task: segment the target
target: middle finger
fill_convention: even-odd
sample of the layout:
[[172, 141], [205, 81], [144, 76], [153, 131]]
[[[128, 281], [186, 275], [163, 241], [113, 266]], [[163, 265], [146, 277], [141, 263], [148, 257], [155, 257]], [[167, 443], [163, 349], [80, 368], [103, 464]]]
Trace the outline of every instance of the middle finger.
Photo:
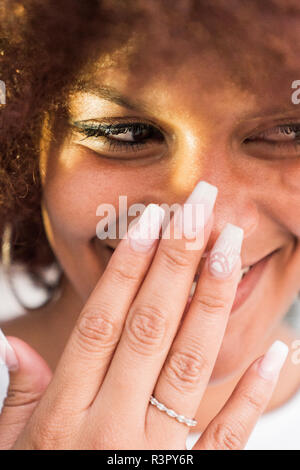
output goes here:
[[[133, 409], [141, 416], [141, 410], [146, 412], [149, 396], [152, 391], [178, 327], [179, 322], [186, 305], [193, 280], [211, 230], [213, 209], [217, 195], [217, 188], [207, 183], [202, 181], [196, 187], [181, 210], [182, 219], [177, 211], [170, 224], [170, 239], [163, 238], [160, 243], [148, 274], [129, 312], [122, 336], [99, 394], [98, 400], [100, 408], [105, 402], [105, 397], [116, 406], [124, 407], [124, 402], [128, 411]], [[194, 232], [197, 236], [202, 230], [204, 243], [196, 250], [190, 249], [185, 235], [177, 240], [174, 234], [178, 223], [184, 223], [184, 235], [193, 224]], [[189, 212], [184, 209], [201, 207], [204, 212], [204, 217], [201, 221], [195, 216], [195, 211]]]

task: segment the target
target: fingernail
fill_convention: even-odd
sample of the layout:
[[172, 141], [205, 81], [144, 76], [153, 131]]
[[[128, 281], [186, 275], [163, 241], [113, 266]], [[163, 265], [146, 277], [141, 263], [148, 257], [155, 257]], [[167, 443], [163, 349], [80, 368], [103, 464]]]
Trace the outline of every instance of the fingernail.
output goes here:
[[204, 181], [200, 181], [196, 186], [188, 198], [183, 206], [183, 221], [184, 235], [188, 238], [196, 237], [200, 229], [204, 227], [213, 211], [218, 192], [218, 188]]
[[217, 278], [226, 278], [231, 274], [240, 255], [243, 238], [243, 229], [230, 223], [227, 223], [215, 243], [210, 253], [208, 264], [210, 272]]
[[288, 346], [283, 342], [279, 340], [276, 340], [269, 349], [264, 356], [259, 364], [258, 368], [258, 372], [261, 377], [268, 380], [275, 379], [278, 375], [283, 366], [288, 354], [289, 350]]
[[130, 244], [133, 250], [139, 252], [145, 252], [151, 249], [155, 242], [159, 237], [160, 230], [164, 219], [165, 211], [159, 206], [155, 204], [149, 204], [146, 208], [138, 221], [128, 232], [128, 237], [130, 241]]
[[10, 370], [15, 370], [17, 369], [19, 365], [17, 357], [13, 349], [7, 340], [1, 329], [0, 330], [0, 365], [4, 365], [5, 364], [8, 368]]

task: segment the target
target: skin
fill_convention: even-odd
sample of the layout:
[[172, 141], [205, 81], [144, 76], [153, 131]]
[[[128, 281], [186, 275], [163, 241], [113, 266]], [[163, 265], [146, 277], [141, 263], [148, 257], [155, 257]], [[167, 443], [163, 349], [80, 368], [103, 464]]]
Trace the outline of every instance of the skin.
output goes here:
[[[126, 195], [129, 203], [183, 204], [200, 179], [217, 186], [219, 192], [205, 248], [209, 252], [227, 221], [244, 229], [241, 266], [253, 264], [275, 250], [265, 273], [247, 301], [228, 319], [235, 292], [238, 270], [232, 278], [229, 298], [225, 296], [223, 314], [215, 317], [215, 338], [210, 338], [210, 323], [194, 322], [192, 313], [186, 316], [180, 343], [181, 350], [188, 346], [187, 327], [195, 329], [199, 349], [205, 345], [212, 373], [200, 374], [198, 385], [188, 392], [185, 386], [180, 408], [180, 398], [163, 382], [160, 389], [165, 401], [199, 420], [199, 431], [219, 423], [212, 422], [251, 363], [266, 351], [275, 339], [283, 339], [290, 347], [297, 336], [281, 321], [300, 287], [300, 206], [299, 202], [300, 148], [288, 141], [287, 136], [268, 133], [271, 144], [261, 140], [261, 134], [276, 127], [299, 122], [300, 109], [291, 102], [291, 84], [297, 77], [296, 25], [290, 19], [270, 15], [269, 29], [280, 32], [272, 40], [273, 52], [282, 51], [286, 66], [278, 68], [278, 55], [271, 56], [263, 35], [258, 47], [241, 37], [231, 60], [226, 60], [220, 50], [206, 45], [199, 61], [199, 48], [203, 43], [204, 35], [187, 44], [183, 38], [169, 38], [167, 32], [159, 27], [144, 37], [138, 29], [135, 33], [139, 39], [133, 51], [120, 49], [106, 60], [101, 56], [92, 68], [84, 71], [82, 78], [89, 83], [89, 91], [74, 90], [70, 95], [68, 104], [71, 122], [118, 118], [150, 123], [162, 130], [165, 138], [141, 151], [108, 149], [100, 138], [85, 139], [75, 128], [66, 126], [59, 141], [48, 141], [46, 130], [52, 126], [51, 118], [44, 123], [45, 132], [41, 144], [40, 170], [44, 189], [43, 214], [48, 239], [65, 273], [61, 298], [30, 316], [12, 321], [2, 326], [5, 333], [21, 338], [43, 357], [49, 367], [48, 378], [55, 372], [53, 382], [46, 392], [51, 400], [58, 396], [59, 407], [51, 414], [53, 424], [61, 411], [68, 418], [68, 399], [79, 385], [85, 365], [89, 366], [89, 380], [80, 400], [71, 404], [80, 411], [94, 398], [100, 383], [102, 388], [93, 411], [105, 423], [110, 418], [101, 415], [100, 408], [105, 406], [126, 417], [126, 412], [133, 416], [133, 405], [128, 397], [141, 396], [134, 423], [138, 423], [145, 405], [145, 389], [141, 386], [140, 395], [132, 387], [139, 376], [132, 373], [123, 398], [114, 377], [123, 383], [121, 370], [134, 368], [135, 355], [125, 355], [126, 334], [116, 354], [115, 367], [108, 371], [106, 362], [112, 351], [104, 357], [100, 337], [91, 343], [92, 356], [89, 360], [78, 347], [78, 319], [87, 315], [86, 302], [100, 306], [105, 295], [113, 313], [115, 292], [121, 291], [121, 283], [114, 285], [107, 268], [110, 258], [119, 266], [125, 266], [122, 257], [129, 256], [120, 240], [101, 241], [95, 237], [95, 228], [99, 220], [95, 211], [102, 201], [118, 208], [118, 195]], [[222, 420], [235, 422], [244, 411], [241, 401], [245, 388], [253, 394], [256, 386], [262, 397], [256, 410], [246, 411], [247, 434], [239, 437], [241, 448], [260, 413], [282, 405], [299, 388], [300, 376], [299, 367], [288, 358], [271, 399], [274, 383], [259, 381], [254, 364], [243, 378], [243, 383]], [[165, 285], [165, 302], [177, 309], [185, 294], [179, 287], [178, 305], [172, 297], [179, 278], [175, 272], [169, 276], [161, 265], [151, 282], [145, 281], [143, 304], [156, 286]], [[166, 448], [181, 448], [187, 429], [151, 408], [147, 419], [156, 430], [162, 425], [173, 436]], [[19, 448], [32, 446], [35, 423], [49, 420], [49, 411], [42, 399], [35, 416], [17, 442]], [[119, 95], [134, 104], [135, 109], [98, 96], [92, 91], [98, 85], [116, 89]], [[161, 364], [148, 362], [147, 373], [149, 390], [163, 364], [164, 353], [159, 348]], [[209, 430], [197, 448], [217, 448], [215, 432]], [[178, 285], [185, 285], [185, 276], [192, 276], [202, 260], [200, 251]], [[200, 279], [209, 294], [217, 288], [204, 269]], [[58, 443], [63, 447], [79, 446], [78, 440], [59, 436]], [[166, 44], [172, 60], [168, 63], [154, 44]], [[128, 448], [133, 444], [114, 434], [115, 448]], [[15, 339], [10, 339], [17, 352], [26, 346]], [[134, 433], [136, 448], [148, 445]], [[98, 446], [103, 449], [112, 435], [106, 435]], [[59, 383], [67, 384], [63, 398], [59, 394]], [[257, 21], [258, 31], [264, 31], [265, 23]], [[136, 270], [143, 270], [136, 260], [131, 262]], [[244, 143], [249, 136], [255, 136], [257, 141]], [[167, 350], [172, 344], [169, 337], [164, 346]], [[175, 329], [181, 316], [177, 310], [177, 323], [171, 325]], [[256, 66], [268, 62], [268, 69]], [[106, 274], [109, 287], [103, 289]], [[116, 404], [118, 400], [124, 406], [120, 410]], [[159, 445], [152, 436], [152, 445]], [[192, 395], [191, 407], [186, 406]], [[116, 311], [122, 309], [119, 301]]]

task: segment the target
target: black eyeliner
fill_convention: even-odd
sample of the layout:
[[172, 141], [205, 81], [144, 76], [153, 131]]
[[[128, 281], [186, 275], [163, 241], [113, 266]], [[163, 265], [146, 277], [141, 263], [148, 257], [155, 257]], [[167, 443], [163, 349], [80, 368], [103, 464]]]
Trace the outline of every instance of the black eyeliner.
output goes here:
[[116, 135], [127, 132], [133, 130], [138, 134], [145, 130], [151, 130], [152, 126], [148, 124], [134, 123], [130, 123], [104, 124], [100, 124], [100, 123], [96, 125], [92, 123], [87, 123], [76, 121], [72, 123], [79, 131], [83, 133], [88, 137], [98, 137], [103, 136]]

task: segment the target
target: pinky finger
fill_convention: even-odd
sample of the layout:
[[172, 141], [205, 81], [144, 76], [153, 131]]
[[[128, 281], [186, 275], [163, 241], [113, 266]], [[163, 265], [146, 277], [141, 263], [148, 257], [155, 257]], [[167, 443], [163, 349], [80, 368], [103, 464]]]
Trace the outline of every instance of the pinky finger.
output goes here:
[[208, 426], [195, 445], [193, 450], [239, 450], [244, 448], [257, 421], [266, 407], [271, 397], [278, 380], [279, 374], [288, 354], [288, 346], [284, 343], [280, 341], [275, 341], [266, 354], [255, 361], [247, 370], [237, 385], [229, 399], [221, 410]]

